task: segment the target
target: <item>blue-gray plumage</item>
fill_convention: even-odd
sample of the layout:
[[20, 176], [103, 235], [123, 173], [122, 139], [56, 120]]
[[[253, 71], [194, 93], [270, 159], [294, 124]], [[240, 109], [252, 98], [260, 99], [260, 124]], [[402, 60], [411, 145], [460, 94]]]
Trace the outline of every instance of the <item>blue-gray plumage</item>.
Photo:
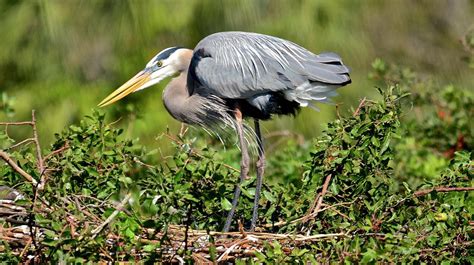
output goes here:
[[305, 82], [319, 82], [336, 85], [346, 84], [350, 81], [348, 68], [342, 64], [341, 59], [333, 53], [328, 54], [316, 55], [301, 47], [289, 41], [274, 37], [255, 33], [230, 32], [212, 34], [204, 39], [195, 47], [190, 69], [192, 76], [203, 86], [194, 88], [196, 92], [211, 93], [224, 98], [248, 98], [262, 93], [292, 90]]
[[[263, 113], [243, 113], [247, 116], [269, 119], [273, 109], [264, 108], [276, 96], [291, 102], [296, 102], [305, 107], [312, 101], [320, 101], [327, 102], [330, 97], [335, 95], [334, 90], [338, 87], [350, 83], [349, 70], [342, 62], [339, 56], [333, 53], [328, 53], [317, 55], [289, 41], [274, 37], [255, 33], [233, 32], [225, 32], [211, 35], [203, 39], [195, 48], [189, 69], [188, 84], [190, 92], [202, 95], [210, 94], [226, 99], [242, 99]], [[278, 98], [278, 103], [286, 104]]]
[[[210, 35], [199, 42], [194, 50], [176, 47], [168, 48], [159, 53], [147, 64], [146, 68], [102, 101], [99, 105], [104, 106], [112, 103], [133, 92], [152, 86], [167, 77], [179, 74], [168, 84], [163, 93], [164, 105], [170, 114], [179, 121], [212, 128], [221, 124], [234, 126], [238, 135], [242, 155], [240, 179], [241, 183], [247, 177], [249, 160], [242, 121], [247, 116], [255, 119], [255, 133], [259, 147], [259, 158], [257, 162], [257, 185], [252, 220], [250, 230], [254, 229], [256, 224], [258, 205], [265, 161], [258, 120], [270, 119], [273, 114], [295, 114], [300, 107], [312, 106], [316, 102], [329, 102], [330, 98], [336, 95], [335, 89], [351, 82], [348, 69], [336, 53], [324, 53], [317, 55], [290, 41], [262, 34], [242, 32], [222, 32]], [[232, 208], [227, 217], [224, 228], [226, 232], [230, 227], [233, 214], [237, 205], [240, 189], [239, 184], [235, 190]]]

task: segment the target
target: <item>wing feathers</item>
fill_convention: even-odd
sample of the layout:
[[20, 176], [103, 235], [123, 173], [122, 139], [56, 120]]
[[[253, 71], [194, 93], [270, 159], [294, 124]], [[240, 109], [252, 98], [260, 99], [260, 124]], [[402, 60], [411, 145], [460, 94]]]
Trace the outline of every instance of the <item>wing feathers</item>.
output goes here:
[[324, 53], [316, 55], [296, 44], [289, 41], [270, 36], [255, 33], [235, 32], [224, 32], [211, 35], [203, 39], [195, 48], [189, 72], [194, 80], [188, 80], [188, 85], [194, 86], [190, 90], [203, 94], [212, 94], [224, 98], [249, 98], [263, 93], [281, 91], [285, 92], [296, 90], [304, 84], [311, 84], [318, 83], [317, 87], [312, 85], [307, 88], [306, 92], [301, 94], [304, 99], [324, 99], [329, 91], [350, 82], [349, 69], [342, 62], [341, 58], [336, 53]]

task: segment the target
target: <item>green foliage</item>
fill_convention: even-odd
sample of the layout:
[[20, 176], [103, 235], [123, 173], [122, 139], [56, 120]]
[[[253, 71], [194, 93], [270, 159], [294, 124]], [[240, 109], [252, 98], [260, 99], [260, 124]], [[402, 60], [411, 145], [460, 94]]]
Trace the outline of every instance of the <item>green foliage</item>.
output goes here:
[[[237, 0], [218, 1], [208, 0], [119, 1], [103, 0], [85, 4], [81, 1], [36, 0], [18, 1], [0, 1], [0, 35], [3, 39], [0, 43], [0, 91], [16, 99], [16, 120], [29, 119], [31, 109], [37, 109], [42, 146], [46, 147], [55, 141], [54, 134], [72, 124], [77, 124], [99, 101], [141, 69], [151, 57], [164, 48], [175, 46], [193, 47], [206, 35], [219, 31], [239, 30], [266, 33], [291, 40], [315, 52], [332, 51], [340, 54], [346, 65], [350, 66], [354, 82], [342, 91], [336, 101], [344, 108], [352, 106], [361, 97], [375, 97], [377, 93], [372, 83], [365, 78], [375, 57], [380, 56], [394, 62], [409, 65], [423, 73], [428, 72], [440, 83], [454, 83], [458, 88], [474, 83], [473, 71], [457, 58], [466, 57], [472, 62], [472, 53], [464, 53], [459, 42], [474, 13], [473, 1], [436, 1], [432, 3], [427, 1], [334, 1], [300, 0], [296, 1], [280, 0], [267, 1]], [[170, 117], [161, 103], [162, 84], [134, 94], [117, 104], [107, 108], [107, 120], [112, 121], [122, 118], [118, 124], [125, 130], [127, 137], [139, 137], [145, 146], [156, 145], [155, 136], [166, 131], [165, 124], [174, 132], [180, 125]], [[310, 110], [304, 110], [295, 120], [283, 119], [266, 123], [265, 127], [270, 131], [291, 130], [310, 138], [320, 135], [323, 125], [335, 117], [334, 108], [321, 106], [323, 110], [316, 115]], [[464, 47], [472, 49], [472, 30], [465, 34]], [[167, 156], [173, 151], [165, 141], [158, 143]], [[26, 132], [14, 131], [11, 136], [16, 139], [25, 138]], [[0, 121], [9, 117], [0, 112]]]
[[[269, 224], [267, 232], [292, 234], [301, 233], [312, 235], [334, 233], [344, 233], [339, 237], [315, 241], [304, 241], [298, 244], [274, 240], [263, 243], [263, 252], [255, 253], [257, 261], [268, 263], [337, 261], [342, 262], [439, 262], [445, 260], [462, 263], [470, 260], [471, 239], [469, 222], [473, 215], [474, 196], [467, 192], [426, 192], [421, 195], [414, 192], [439, 187], [473, 187], [472, 151], [459, 151], [441, 167], [439, 175], [431, 177], [416, 187], [401, 182], [400, 173], [393, 170], [397, 163], [403, 163], [395, 152], [406, 150], [405, 135], [417, 137], [408, 130], [414, 121], [402, 122], [402, 103], [413, 96], [398, 92], [399, 88], [391, 87], [381, 91], [383, 99], [379, 101], [364, 100], [354, 112], [329, 123], [323, 135], [316, 139], [299, 181], [268, 183], [264, 190], [261, 205], [260, 225]], [[219, 230], [223, 224], [238, 173], [229, 166], [215, 160], [216, 152], [211, 148], [197, 149], [186, 139], [176, 139], [174, 156], [159, 159], [156, 151], [148, 152], [137, 144], [121, 138], [122, 131], [104, 123], [104, 114], [95, 113], [76, 126], [72, 126], [57, 136], [47, 160], [47, 184], [40, 201], [48, 202], [48, 207], [40, 203], [42, 210], [34, 213], [35, 223], [42, 227], [43, 234], [36, 260], [77, 262], [100, 260], [131, 260], [135, 259], [166, 260], [174, 225], [180, 225], [199, 230]], [[288, 165], [289, 171], [269, 170], [269, 178], [276, 180], [280, 176], [299, 174], [302, 170], [288, 157], [298, 157], [299, 149], [294, 144], [287, 147], [287, 151], [271, 159], [271, 166]], [[8, 167], [1, 167], [2, 185], [15, 186], [27, 195], [26, 204], [35, 204], [34, 190]], [[243, 196], [237, 212], [237, 219], [250, 220], [250, 209], [254, 193], [254, 177], [243, 183]], [[323, 201], [324, 210], [306, 222], [298, 219], [308, 213], [328, 175], [331, 180]], [[91, 231], [115, 211], [114, 200], [120, 200], [130, 194], [132, 199], [125, 206], [127, 210], [118, 213], [110, 225], [96, 235]], [[12, 154], [27, 172], [34, 174], [36, 165], [30, 149], [26, 147]], [[437, 97], [454, 106], [460, 100], [459, 91], [451, 90], [449, 98], [442, 94]], [[5, 244], [2, 260], [13, 260], [11, 246]], [[423, 148], [437, 148], [427, 139], [416, 144]], [[435, 123], [420, 124], [421, 128], [436, 127]], [[191, 259], [190, 253], [179, 249], [179, 254]], [[419, 152], [406, 153], [411, 157], [425, 153]], [[162, 160], [157, 166], [148, 165], [157, 160]], [[108, 250], [106, 256], [96, 249]], [[461, 121], [458, 130], [464, 130]]]
[[[99, 112], [83, 118], [102, 98], [134, 73], [162, 48], [179, 45], [192, 47], [207, 34], [225, 30], [257, 31], [289, 39], [317, 53], [328, 50], [339, 53], [352, 70], [353, 84], [340, 92], [339, 100], [351, 107], [359, 97], [368, 97], [355, 114], [342, 110], [336, 119], [331, 106], [316, 115], [310, 110], [305, 110], [292, 122], [284, 118], [265, 124], [268, 131], [295, 130], [307, 137], [316, 137], [311, 145], [301, 140], [281, 141], [282, 137], [266, 139], [268, 158], [258, 226], [264, 233], [286, 233], [285, 239], [268, 239], [245, 243], [261, 252], [254, 252], [255, 259], [235, 254], [235, 263], [421, 263], [473, 263], [472, 226], [474, 211], [474, 192], [416, 192], [445, 187], [473, 187], [474, 112], [473, 80], [473, 28], [461, 36], [458, 21], [470, 21], [474, 4], [465, 1], [447, 2], [369, 1], [362, 3], [339, 1], [240, 1], [183, 0], [179, 1], [106, 1], [84, 4], [79, 1], [0, 1], [0, 35], [0, 120], [28, 120], [32, 108], [38, 110], [38, 125], [46, 171], [38, 172], [35, 145], [30, 141], [20, 144], [22, 140], [31, 137], [31, 128], [7, 126], [0, 129], [0, 148], [8, 153], [15, 163], [35, 179], [47, 178], [45, 190], [38, 190], [6, 164], [0, 164], [0, 184], [14, 188], [26, 196], [15, 205], [25, 210], [26, 215], [13, 216], [17, 221], [38, 226], [38, 242], [32, 242], [29, 248], [15, 241], [0, 239], [0, 263], [26, 263], [29, 255], [38, 263], [79, 263], [103, 261], [150, 261], [171, 262], [177, 255], [190, 263], [201, 246], [208, 246], [209, 260], [215, 261], [222, 256], [222, 246], [236, 243], [211, 235], [188, 240], [187, 249], [183, 248], [183, 229], [217, 231], [223, 226], [238, 176], [239, 149], [230, 145], [224, 153], [221, 145], [187, 138], [170, 141], [164, 136], [157, 142], [156, 135], [167, 130], [176, 131], [180, 124], [172, 121], [161, 104], [158, 89], [146, 90], [107, 110], [107, 119]], [[244, 182], [236, 218], [248, 228], [255, 189], [255, 177]], [[313, 210], [328, 175], [330, 182], [319, 213], [308, 219], [303, 218]], [[323, 239], [296, 241], [290, 238], [297, 235], [314, 235], [327, 233], [344, 234]], [[413, 67], [422, 73], [378, 59], [370, 63], [376, 55]], [[2, 232], [21, 225], [0, 219]], [[114, 218], [98, 232], [94, 230], [115, 214]], [[129, 196], [130, 200], [117, 212], [120, 202]], [[323, 134], [320, 125], [332, 119]], [[385, 89], [377, 96], [373, 84]], [[106, 123], [124, 116], [116, 125]], [[371, 66], [370, 81], [364, 80]], [[139, 144], [152, 147], [159, 150], [148, 150]], [[141, 140], [128, 140], [132, 134]]]
[[[237, 253], [232, 256], [236, 263], [389, 263], [440, 263], [445, 262], [468, 263], [473, 261], [472, 244], [472, 219], [474, 215], [474, 193], [454, 189], [474, 187], [472, 123], [473, 94], [449, 85], [438, 89], [428, 80], [423, 80], [410, 69], [386, 64], [381, 59], [373, 63], [372, 78], [396, 84], [380, 90], [380, 100], [362, 99], [358, 107], [329, 123], [323, 133], [308, 145], [291, 140], [275, 149], [278, 153], [269, 157], [266, 179], [260, 204], [259, 229], [268, 238], [245, 242], [253, 258]], [[214, 233], [222, 228], [238, 177], [238, 170], [234, 169], [240, 151], [231, 145], [226, 152], [220, 152], [222, 146], [205, 145], [193, 138], [168, 136], [173, 144], [173, 155], [165, 156], [158, 150], [148, 151], [136, 141], [127, 140], [122, 130], [105, 122], [103, 113], [95, 112], [77, 124], [71, 126], [55, 136], [56, 140], [48, 150], [43, 150], [46, 172], [39, 174], [34, 145], [21, 145], [11, 148], [16, 142], [8, 136], [11, 129], [0, 131], [1, 147], [7, 151], [20, 167], [36, 179], [47, 178], [45, 189], [39, 191], [9, 166], [0, 167], [0, 185], [12, 186], [26, 196], [15, 203], [29, 213], [18, 220], [37, 225], [41, 235], [33, 248], [27, 248], [24, 256], [18, 257], [18, 253], [25, 248], [2, 240], [0, 260], [8, 262], [24, 262], [26, 254], [34, 256], [36, 262], [145, 261], [171, 262], [178, 255], [188, 262], [196, 261], [196, 254], [205, 255], [210, 261], [216, 261], [224, 255], [220, 247], [234, 245], [240, 239], [224, 238]], [[236, 217], [246, 228], [250, 219], [254, 193], [255, 176], [244, 182]], [[5, 230], [16, 226], [3, 219], [0, 223]], [[406, 93], [417, 86], [416, 93]], [[186, 236], [184, 231], [193, 231]]]
[[423, 144], [440, 152], [449, 152], [445, 155], [452, 156], [455, 150], [474, 150], [474, 124], [471, 119], [474, 115], [474, 98], [472, 94], [464, 90], [460, 90], [452, 86], [447, 86], [441, 89], [433, 89], [429, 91], [422, 91], [415, 93], [413, 99], [417, 107], [413, 110], [418, 113], [417, 119], [410, 122], [421, 125], [415, 135], [418, 141], [422, 141], [425, 138], [427, 142]]
[[140, 172], [136, 162], [134, 161], [135, 155], [140, 155], [140, 146], [133, 146], [132, 141], [126, 140], [120, 140], [120, 136], [124, 130], [110, 127], [104, 123], [104, 115], [96, 112], [93, 116], [86, 117], [86, 120], [82, 120], [79, 126], [72, 125], [62, 133], [56, 135], [56, 140], [50, 151], [65, 149], [53, 156], [48, 161], [48, 167], [54, 169], [48, 176], [54, 181], [48, 186], [48, 192], [53, 192], [60, 196], [70, 194], [80, 193], [86, 196], [90, 196], [101, 200], [109, 196], [116, 193], [122, 188], [128, 188], [136, 179]]
[[471, 152], [474, 148], [474, 124], [471, 119], [474, 115], [474, 95], [468, 90], [459, 88], [452, 85], [442, 86], [435, 86], [429, 77], [422, 78], [409, 68], [386, 63], [378, 58], [373, 64], [373, 71], [369, 76], [380, 83], [394, 83], [406, 91], [410, 91], [410, 96], [404, 100], [406, 111], [402, 117], [404, 136], [397, 141], [395, 153], [395, 170], [402, 180], [407, 181], [413, 189], [422, 182], [424, 178], [437, 178], [453, 157], [456, 151], [466, 150]]
[[[223, 164], [213, 160], [212, 153], [204, 150], [198, 156], [194, 153], [188, 144], [176, 145], [176, 152], [167, 163], [158, 168], [150, 169], [146, 178], [139, 179], [138, 184], [145, 192], [141, 193], [137, 207], [146, 217], [149, 227], [162, 226], [169, 224], [187, 224], [196, 229], [202, 229], [219, 230], [223, 223], [223, 219], [228, 209], [229, 201], [232, 197], [232, 191], [237, 179], [235, 172], [228, 169]], [[243, 203], [250, 204], [250, 198]], [[243, 186], [244, 194], [246, 193], [246, 185]]]

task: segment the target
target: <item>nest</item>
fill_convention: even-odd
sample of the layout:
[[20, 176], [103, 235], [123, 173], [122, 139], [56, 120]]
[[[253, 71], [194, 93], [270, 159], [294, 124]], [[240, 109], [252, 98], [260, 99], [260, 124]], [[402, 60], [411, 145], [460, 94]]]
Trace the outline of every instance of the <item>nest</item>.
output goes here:
[[[135, 240], [149, 246], [157, 245], [155, 249], [149, 249], [145, 252], [138, 248], [129, 253], [139, 259], [145, 258], [154, 252], [161, 253], [162, 257], [169, 262], [184, 262], [183, 254], [191, 255], [195, 263], [212, 263], [212, 258], [219, 262], [232, 261], [238, 258], [253, 258], [264, 250], [266, 244], [273, 244], [277, 241], [281, 248], [282, 252], [289, 255], [295, 247], [305, 245], [317, 241], [350, 236], [343, 233], [309, 235], [268, 233], [264, 232], [245, 232], [241, 224], [239, 222], [239, 232], [222, 232], [191, 229], [182, 225], [171, 225], [164, 231], [143, 228], [140, 234], [136, 236]], [[39, 226], [31, 219], [33, 215], [30, 211], [29, 206], [23, 206], [14, 200], [0, 200], [0, 214], [4, 222], [0, 223], [0, 240], [7, 244], [13, 254], [18, 255], [27, 260], [35, 258], [34, 253], [43, 247], [44, 234], [49, 228]], [[106, 229], [116, 214], [112, 213], [106, 220], [99, 220], [88, 224], [89, 236], [81, 238], [79, 231], [72, 236], [81, 239], [93, 239], [100, 233], [106, 234], [108, 248], [100, 250], [104, 261], [113, 261], [112, 253], [106, 249], [112, 249], [115, 245], [120, 243], [121, 237]], [[121, 211], [124, 203], [119, 203], [116, 212]], [[66, 216], [66, 220], [73, 220], [75, 216]], [[0, 250], [4, 251], [6, 246], [2, 245]]]

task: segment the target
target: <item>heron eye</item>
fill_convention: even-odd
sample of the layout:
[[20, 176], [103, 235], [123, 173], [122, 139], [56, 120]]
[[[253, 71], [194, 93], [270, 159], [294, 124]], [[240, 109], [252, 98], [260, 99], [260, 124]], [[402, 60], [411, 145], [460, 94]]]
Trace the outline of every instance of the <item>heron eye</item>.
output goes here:
[[159, 67], [162, 67], [163, 63], [161, 60], [159, 61], [158, 61], [156, 65]]

